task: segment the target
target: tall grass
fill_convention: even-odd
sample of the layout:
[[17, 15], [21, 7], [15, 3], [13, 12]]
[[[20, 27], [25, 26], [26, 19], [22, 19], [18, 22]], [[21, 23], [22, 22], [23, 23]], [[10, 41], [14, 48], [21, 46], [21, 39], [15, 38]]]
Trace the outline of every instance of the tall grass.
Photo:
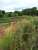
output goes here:
[[[5, 50], [10, 50], [8, 49], [13, 50], [30, 50], [37, 45], [35, 44], [36, 42], [36, 40], [38, 36], [38, 32], [35, 31], [38, 29], [38, 28], [36, 30], [35, 26], [37, 25], [38, 26], [38, 20], [35, 20], [37, 19], [31, 16], [24, 16], [26, 17], [21, 18], [23, 17], [19, 18], [17, 18], [16, 21], [16, 31], [14, 35], [14, 32], [8, 32], [10, 33], [6, 32], [9, 34], [7, 37], [6, 35], [4, 39], [0, 39], [0, 47], [4, 49]], [[10, 35], [11, 34], [11, 37]]]

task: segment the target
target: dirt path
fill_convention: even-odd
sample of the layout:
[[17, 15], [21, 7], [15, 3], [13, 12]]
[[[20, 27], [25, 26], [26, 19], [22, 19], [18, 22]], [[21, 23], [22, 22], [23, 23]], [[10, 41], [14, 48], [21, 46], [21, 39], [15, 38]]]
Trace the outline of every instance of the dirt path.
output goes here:
[[10, 25], [11, 26], [7, 26], [9, 27], [4, 30], [7, 32], [11, 31], [14, 32], [16, 31], [16, 23], [15, 22], [11, 22]]
[[[9, 33], [14, 32], [16, 32], [16, 22], [11, 22], [9, 26], [7, 28], [3, 28], [3, 32], [1, 28], [0, 34], [0, 38], [4, 38], [6, 34], [8, 37]], [[11, 34], [10, 33], [10, 35], [11, 35]]]
[[8, 36], [10, 32], [16, 32], [16, 23], [15, 22], [11, 22], [10, 25], [11, 26], [8, 26], [5, 30], [5, 34], [6, 32]]

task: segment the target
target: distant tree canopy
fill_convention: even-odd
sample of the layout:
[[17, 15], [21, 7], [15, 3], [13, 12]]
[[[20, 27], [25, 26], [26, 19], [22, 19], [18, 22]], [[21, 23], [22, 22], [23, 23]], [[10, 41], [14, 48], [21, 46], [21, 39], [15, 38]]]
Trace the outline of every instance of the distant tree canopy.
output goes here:
[[32, 7], [34, 8], [23, 9], [22, 11], [24, 15], [33, 15], [31, 16], [36, 15], [37, 16], [38, 15], [38, 11], [36, 7]]
[[34, 16], [38, 16], [38, 11], [36, 7], [31, 8], [24, 9], [21, 11], [14, 11], [14, 14], [17, 16], [28, 15]]
[[8, 17], [12, 17], [12, 12], [9, 12], [8, 15]]
[[14, 14], [18, 16], [22, 16], [22, 12], [20, 11], [15, 11]]
[[5, 11], [4, 10], [0, 10], [0, 18], [4, 16], [5, 15]]
[[38, 11], [36, 7], [31, 8], [23, 9], [22, 11], [18, 11], [10, 12], [5, 12], [4, 10], [0, 10], [0, 18], [3, 17], [12, 17], [17, 16], [28, 15], [34, 16], [38, 16]]

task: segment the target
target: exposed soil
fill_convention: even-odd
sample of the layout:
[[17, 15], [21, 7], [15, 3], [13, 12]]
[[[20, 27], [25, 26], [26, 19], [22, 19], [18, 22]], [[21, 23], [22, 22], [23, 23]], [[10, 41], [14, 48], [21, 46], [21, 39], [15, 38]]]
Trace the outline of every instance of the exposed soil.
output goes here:
[[[9, 24], [7, 28], [3, 27], [0, 28], [0, 38], [2, 38], [6, 35], [9, 35], [9, 32], [16, 32], [16, 22], [10, 22], [10, 26]], [[6, 33], [6, 34], [5, 35], [5, 33]]]

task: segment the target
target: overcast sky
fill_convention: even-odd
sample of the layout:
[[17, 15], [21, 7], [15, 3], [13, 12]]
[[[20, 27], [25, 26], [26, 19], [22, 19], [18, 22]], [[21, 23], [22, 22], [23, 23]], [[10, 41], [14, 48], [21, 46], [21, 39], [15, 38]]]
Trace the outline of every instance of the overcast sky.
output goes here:
[[12, 11], [13, 9], [20, 8], [25, 8], [36, 7], [38, 8], [38, 0], [0, 0], [0, 9], [8, 11]]

